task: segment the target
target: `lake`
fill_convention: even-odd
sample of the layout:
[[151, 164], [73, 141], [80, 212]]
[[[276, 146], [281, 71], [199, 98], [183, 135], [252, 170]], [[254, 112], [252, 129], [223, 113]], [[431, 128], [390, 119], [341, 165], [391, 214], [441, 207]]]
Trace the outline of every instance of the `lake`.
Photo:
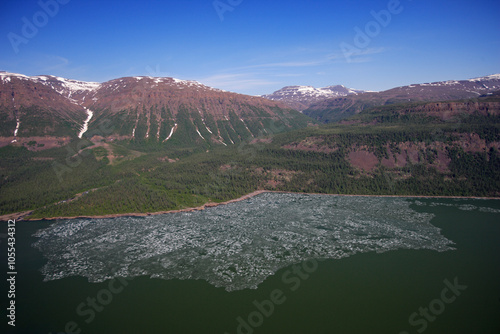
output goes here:
[[[13, 333], [350, 333], [500, 333], [500, 204], [499, 200], [398, 198], [265, 193], [246, 200], [200, 211], [175, 213], [141, 218], [85, 219], [51, 222], [16, 222], [16, 326], [14, 330], [3, 317], [2, 332]], [[2, 281], [3, 309], [7, 307], [7, 286], [5, 277]], [[6, 255], [7, 239], [2, 237], [0, 246]], [[3, 268], [8, 268], [5, 254], [0, 261]], [[2, 224], [2, 235], [7, 234], [7, 224]]]

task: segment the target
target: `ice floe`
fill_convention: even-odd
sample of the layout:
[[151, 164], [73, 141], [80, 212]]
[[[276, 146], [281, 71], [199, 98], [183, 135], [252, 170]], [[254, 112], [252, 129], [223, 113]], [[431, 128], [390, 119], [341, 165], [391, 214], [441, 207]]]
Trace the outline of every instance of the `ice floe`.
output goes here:
[[453, 242], [440, 235], [440, 229], [430, 224], [433, 214], [417, 212], [409, 207], [415, 201], [399, 198], [352, 197], [316, 195], [265, 193], [243, 201], [193, 212], [184, 212], [144, 217], [123, 217], [111, 219], [82, 219], [59, 221], [35, 234], [39, 239], [34, 245], [49, 260], [42, 270], [46, 281], [72, 276], [82, 276], [95, 283], [120, 276], [124, 277], [147, 276], [165, 279], [203, 279], [217, 287], [223, 287], [228, 291], [255, 288], [268, 277], [281, 268], [313, 258], [338, 259], [366, 252], [383, 252], [400, 249], [426, 249], [440, 252], [452, 249]]

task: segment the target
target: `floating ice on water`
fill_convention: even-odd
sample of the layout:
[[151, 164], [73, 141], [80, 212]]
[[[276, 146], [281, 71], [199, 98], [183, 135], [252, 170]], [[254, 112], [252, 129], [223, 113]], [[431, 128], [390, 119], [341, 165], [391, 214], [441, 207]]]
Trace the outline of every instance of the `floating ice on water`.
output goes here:
[[[472, 205], [473, 204], [463, 204], [455, 203], [457, 204], [447, 203], [433, 202], [428, 205], [431, 207], [443, 206], [448, 207], [453, 207], [463, 211], [470, 211], [479, 210], [480, 212], [495, 213], [500, 213], [500, 210], [498, 209], [488, 207]], [[425, 206], [426, 204], [418, 200], [413, 203], [419, 206]], [[461, 201], [463, 200], [459, 200], [455, 199], [454, 201]]]
[[364, 252], [382, 252], [399, 249], [428, 249], [438, 251], [450, 250], [453, 243], [441, 235], [438, 228], [429, 223], [435, 215], [416, 212], [410, 208], [412, 201], [400, 198], [354, 197], [316, 195], [264, 193], [248, 200], [189, 213], [175, 213], [143, 218], [127, 217], [103, 219], [59, 221], [51, 226], [36, 233], [40, 239], [34, 244], [49, 261], [42, 269], [46, 281], [77, 275], [86, 277], [92, 282], [99, 282], [116, 277], [131, 277], [143, 275], [166, 279], [203, 279], [218, 287], [223, 287], [228, 291], [253, 288], [281, 268], [313, 258], [337, 259]]
[[465, 204], [458, 206], [459, 209], [465, 211], [470, 211], [478, 209], [476, 206], [468, 204]]
[[480, 206], [479, 211], [483, 212], [492, 213], [498, 213], [496, 214], [500, 213], [500, 210], [498, 209], [491, 208], [487, 207], [481, 207]]

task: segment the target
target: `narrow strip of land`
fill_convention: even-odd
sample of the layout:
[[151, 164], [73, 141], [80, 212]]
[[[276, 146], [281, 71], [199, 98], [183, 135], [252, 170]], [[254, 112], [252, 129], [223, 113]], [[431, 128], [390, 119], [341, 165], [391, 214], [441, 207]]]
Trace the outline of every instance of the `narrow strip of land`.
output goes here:
[[136, 213], [124, 213], [100, 215], [83, 215], [67, 217], [28, 218], [33, 211], [28, 211], [4, 215], [0, 216], [0, 221], [15, 220], [37, 221], [46, 220], [58, 220], [81, 219], [115, 218], [120, 217], [142, 217], [172, 213], [200, 211], [204, 209], [237, 202], [248, 199], [263, 193], [299, 194], [306, 195], [344, 196], [347, 197], [380, 197], [403, 198], [426, 198], [449, 199], [479, 199], [500, 200], [500, 197], [478, 197], [470, 196], [466, 197], [458, 196], [433, 196], [411, 195], [367, 195], [345, 194], [306, 193], [298, 192], [275, 191], [269, 190], [258, 190], [238, 198], [223, 202], [208, 202], [201, 206], [197, 207], [163, 211], [156, 212]]

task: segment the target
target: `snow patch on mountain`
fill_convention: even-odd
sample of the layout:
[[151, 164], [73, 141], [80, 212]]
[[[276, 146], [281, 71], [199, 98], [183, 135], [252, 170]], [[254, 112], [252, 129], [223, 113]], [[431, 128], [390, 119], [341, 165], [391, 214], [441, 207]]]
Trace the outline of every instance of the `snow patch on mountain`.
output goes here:
[[164, 141], [165, 142], [169, 140], [172, 136], [177, 128], [178, 124], [177, 126], [177, 123], [175, 123], [171, 130], [169, 135], [168, 136]]
[[4, 81], [10, 82], [10, 78], [13, 77], [26, 80], [30, 79], [30, 77], [21, 74], [13, 73], [2, 71], [0, 71], [0, 78]]
[[[58, 92], [60, 94], [70, 99], [75, 94], [80, 94], [89, 92], [95, 90], [99, 88], [101, 84], [96, 82], [89, 82], [81, 81], [54, 76], [49, 75], [29, 76], [24, 75], [15, 73], [5, 72], [0, 72], [0, 79], [4, 82], [11, 82], [11, 78], [15, 78], [23, 80], [29, 80], [33, 82], [42, 84], [51, 88]], [[71, 102], [76, 103], [73, 99]]]
[[17, 142], [17, 135], [19, 130], [20, 124], [20, 120], [17, 116], [16, 121], [16, 127], [14, 131], [14, 139], [10, 142], [13, 143]]
[[196, 130], [198, 134], [201, 138], [205, 140], [205, 139], [200, 132], [198, 128], [196, 128]]
[[357, 95], [365, 92], [366, 91], [349, 88], [342, 85], [335, 85], [321, 88], [316, 88], [312, 86], [287, 86], [271, 94], [262, 95], [262, 97], [273, 100], [281, 101], [296, 109], [301, 110], [314, 103], [327, 99], [345, 96], [353, 94]]
[[500, 80], [500, 74], [493, 74], [491, 75], [471, 79], [467, 80], [473, 82], [477, 81], [481, 81], [496, 80]]
[[193, 88], [198, 88], [207, 90], [218, 91], [222, 91], [222, 90], [215, 88], [207, 86], [197, 81], [193, 80], [184, 80], [175, 78], [167, 77], [161, 77], [141, 76], [131, 77], [138, 81], [146, 80], [153, 81], [157, 86], [160, 84], [167, 84], [176, 86], [182, 89], [182, 88], [186, 87]]
[[494, 74], [492, 75], [464, 80], [452, 80], [428, 83], [416, 84], [400, 87], [407, 90], [418, 87], [430, 87], [449, 88], [453, 90], [467, 91], [468, 92], [479, 95], [492, 91], [496, 90], [500, 90], [500, 74]]
[[83, 135], [88, 129], [88, 125], [93, 116], [93, 112], [90, 110], [86, 108], [85, 109], [87, 113], [87, 118], [84, 122], [80, 134], [79, 132], [78, 138], [80, 138], [81, 139]]

